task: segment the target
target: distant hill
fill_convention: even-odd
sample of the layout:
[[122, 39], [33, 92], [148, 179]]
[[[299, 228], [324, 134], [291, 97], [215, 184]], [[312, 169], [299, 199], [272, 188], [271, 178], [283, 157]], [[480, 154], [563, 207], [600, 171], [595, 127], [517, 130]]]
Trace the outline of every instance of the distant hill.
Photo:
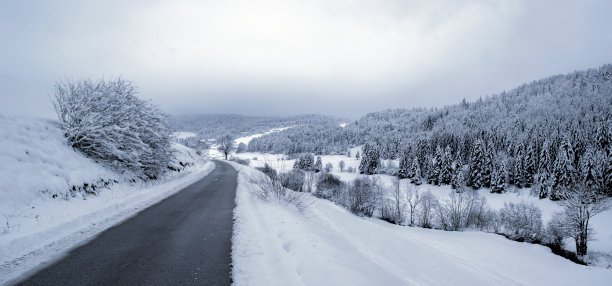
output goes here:
[[197, 133], [197, 139], [214, 139], [227, 134], [231, 134], [236, 137], [240, 137], [264, 132], [274, 128], [279, 128], [297, 125], [315, 125], [324, 122], [341, 122], [341, 119], [327, 116], [317, 115], [304, 115], [284, 117], [264, 116], [246, 116], [230, 114], [196, 114], [194, 115], [183, 115], [171, 116], [169, 119], [169, 124], [174, 131], [184, 131]]
[[[292, 153], [309, 152], [325, 154], [346, 152], [349, 147], [369, 143], [382, 159], [416, 158], [421, 166], [424, 178], [435, 176], [435, 157], [450, 157], [449, 162], [457, 161], [472, 166], [474, 162], [475, 145], [482, 145], [486, 156], [490, 157], [483, 185], [490, 186], [490, 178], [495, 170], [503, 167], [509, 175], [509, 183], [524, 187], [535, 183], [536, 179], [557, 180], [553, 175], [561, 151], [567, 156], [569, 173], [597, 172], [602, 184], [609, 185], [611, 180], [610, 161], [612, 134], [612, 65], [608, 64], [598, 68], [554, 76], [524, 84], [514, 89], [471, 102], [463, 101], [457, 104], [441, 108], [421, 109], [392, 109], [368, 114], [343, 128], [336, 126], [307, 126], [267, 135], [252, 141], [249, 145], [249, 151]], [[468, 185], [473, 184], [471, 169], [465, 174]], [[449, 155], [436, 154], [439, 145], [441, 150], [449, 149]]]

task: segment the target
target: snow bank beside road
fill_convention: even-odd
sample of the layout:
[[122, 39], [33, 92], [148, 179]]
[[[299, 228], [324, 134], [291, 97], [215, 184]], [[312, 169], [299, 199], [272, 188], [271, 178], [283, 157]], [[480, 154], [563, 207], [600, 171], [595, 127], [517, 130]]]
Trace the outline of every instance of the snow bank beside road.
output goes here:
[[[142, 210], [166, 198], [209, 174], [214, 168], [214, 163], [209, 161], [192, 169], [192, 173], [179, 178], [155, 185], [141, 188], [128, 185], [119, 184], [95, 197], [91, 197], [86, 200], [43, 200], [33, 203], [32, 213], [24, 213], [22, 220], [12, 222], [18, 225], [23, 223], [23, 228], [0, 235], [0, 284], [9, 281], [42, 264], [48, 263], [78, 244], [82, 243], [108, 228], [128, 218]], [[45, 221], [37, 224], [30, 223], [33, 212], [38, 212], [40, 217], [46, 217]]]
[[41, 264], [55, 258], [75, 245], [172, 194], [207, 175], [214, 167], [213, 162], [206, 162], [193, 150], [179, 144], [173, 143], [175, 158], [168, 166], [181, 172], [167, 172], [159, 180], [144, 182], [137, 180], [132, 181], [130, 174], [120, 174], [86, 157], [69, 146], [56, 122], [49, 120], [26, 118], [10, 118], [0, 115], [0, 285]]
[[612, 278], [612, 270], [578, 265], [551, 253], [549, 249], [542, 246], [511, 241], [498, 235], [476, 232], [449, 232], [392, 225], [380, 220], [357, 217], [344, 209], [328, 201], [316, 199], [308, 212], [304, 215], [296, 210], [260, 200], [254, 196], [248, 178], [255, 171], [248, 167], [232, 164], [239, 170], [232, 255], [233, 265], [233, 280], [236, 285], [449, 285], [607, 285]]

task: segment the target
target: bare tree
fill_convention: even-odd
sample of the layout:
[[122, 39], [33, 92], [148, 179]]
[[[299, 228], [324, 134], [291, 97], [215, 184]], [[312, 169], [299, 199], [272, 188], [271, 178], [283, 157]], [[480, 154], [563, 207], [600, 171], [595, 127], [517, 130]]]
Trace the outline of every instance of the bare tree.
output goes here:
[[420, 195], [418, 189], [414, 187], [410, 186], [409, 185], [407, 192], [407, 204], [409, 209], [408, 210], [410, 214], [410, 226], [414, 226], [415, 220], [415, 213], [420, 202]]
[[595, 190], [591, 190], [583, 184], [576, 184], [573, 188], [569, 188], [561, 194], [563, 199], [561, 203], [565, 208], [565, 217], [567, 226], [576, 243], [576, 254], [582, 256], [587, 254], [587, 242], [591, 239], [592, 233], [589, 224], [590, 219], [594, 216], [610, 208], [607, 203], [606, 198], [598, 194]]
[[431, 228], [433, 224], [432, 220], [433, 212], [436, 208], [438, 203], [438, 199], [429, 191], [425, 191], [422, 195], [420, 199], [421, 204], [420, 213], [420, 226], [424, 228]]
[[219, 145], [218, 150], [224, 153], [226, 161], [228, 159], [228, 155], [234, 150], [234, 138], [231, 134], [227, 134], [217, 139], [217, 144]]
[[399, 224], [403, 221], [405, 205], [402, 201], [402, 194], [400, 188], [400, 182], [398, 178], [394, 178], [392, 192], [390, 198], [386, 197], [383, 201], [381, 209], [381, 214], [382, 218], [392, 223]]

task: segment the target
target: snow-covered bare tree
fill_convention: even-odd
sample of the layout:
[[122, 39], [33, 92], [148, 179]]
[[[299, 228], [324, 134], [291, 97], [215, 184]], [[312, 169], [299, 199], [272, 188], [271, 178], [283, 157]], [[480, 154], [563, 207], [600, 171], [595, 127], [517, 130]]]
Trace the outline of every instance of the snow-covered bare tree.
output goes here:
[[582, 183], [579, 183], [570, 188], [567, 188], [559, 194], [562, 199], [560, 204], [563, 205], [566, 219], [566, 225], [568, 226], [576, 244], [576, 254], [582, 256], [587, 254], [587, 244], [593, 234], [589, 224], [591, 218], [609, 208], [608, 202], [605, 197], [590, 189]]
[[106, 162], [122, 171], [131, 170], [140, 173], [149, 178], [155, 178], [168, 167], [168, 163], [173, 156], [170, 139], [170, 132], [165, 114], [161, 112], [157, 106], [137, 98], [137, 88], [132, 82], [118, 78], [110, 81], [101, 80], [97, 81], [87, 80], [73, 81], [67, 80], [56, 83], [53, 104], [63, 131], [72, 147], [79, 150], [88, 156]]
[[414, 226], [416, 218], [416, 213], [419, 205], [421, 201], [420, 194], [418, 190], [419, 189], [412, 186], [408, 186], [408, 189], [406, 195], [407, 196], [406, 201], [408, 207], [409, 217], [409, 224], [410, 226]]
[[217, 137], [216, 143], [219, 145], [218, 150], [224, 154], [226, 160], [228, 159], [228, 155], [235, 149], [234, 138], [231, 134], [226, 134], [222, 136], [218, 138]]

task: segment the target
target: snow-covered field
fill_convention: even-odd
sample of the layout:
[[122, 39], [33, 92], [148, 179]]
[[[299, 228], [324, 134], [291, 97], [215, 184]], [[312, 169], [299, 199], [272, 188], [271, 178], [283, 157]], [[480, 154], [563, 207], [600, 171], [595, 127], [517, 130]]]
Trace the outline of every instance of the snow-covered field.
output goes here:
[[194, 137], [198, 134], [191, 132], [173, 132], [172, 136], [178, 139], [185, 139], [193, 137]]
[[393, 225], [380, 220], [359, 217], [326, 200], [315, 199], [307, 212], [303, 213], [294, 208], [258, 199], [251, 193], [254, 187], [247, 178], [256, 171], [244, 166], [233, 164], [240, 172], [237, 192], [232, 256], [233, 264], [233, 280], [236, 285], [608, 285], [612, 279], [612, 270], [602, 268], [581, 266], [551, 253], [549, 249], [542, 246], [511, 241], [499, 235], [477, 232], [450, 232]]
[[[143, 209], [163, 199], [205, 176], [214, 168], [214, 164], [203, 160], [192, 150], [179, 144], [172, 145], [177, 154], [176, 168], [180, 167], [179, 162], [194, 164], [179, 173], [173, 172], [154, 182], [146, 183], [131, 183], [126, 175], [116, 173], [77, 152], [68, 146], [55, 122], [48, 120], [25, 118], [8, 118], [0, 115], [0, 220], [0, 284], [5, 283], [60, 256], [74, 246], [87, 240], [103, 230], [124, 220]], [[70, 192], [71, 186], [82, 186], [86, 183], [90, 185], [101, 181], [115, 181], [106, 188], [101, 187], [96, 189], [97, 195], [85, 195], [81, 192]]]
[[[504, 194], [493, 194], [487, 189], [481, 189], [478, 191], [480, 196], [485, 198], [488, 205], [491, 209], [498, 210], [502, 209], [505, 203], [512, 203], [525, 202], [530, 203], [538, 207], [542, 212], [542, 218], [545, 225], [557, 212], [562, 211], [562, 207], [557, 203], [547, 199], [540, 199], [529, 195], [529, 189], [514, 190]], [[590, 251], [595, 251], [604, 252], [612, 255], [612, 208], [592, 218], [590, 224], [595, 231], [594, 240], [589, 242], [589, 247]], [[362, 154], [361, 145], [350, 149], [351, 157], [340, 155], [321, 155], [323, 167], [328, 163], [332, 164], [333, 168], [331, 173], [338, 176], [343, 181], [348, 183], [360, 176], [357, 172], [349, 173], [345, 171], [350, 167], [357, 171], [360, 161], [354, 157], [358, 151]], [[271, 166], [280, 172], [289, 172], [292, 168], [295, 160], [288, 159], [288, 155], [278, 154], [271, 154], [255, 152], [231, 154], [237, 158], [250, 160], [250, 166], [255, 167], [261, 167], [267, 164]], [[402, 180], [401, 186], [403, 191], [407, 190], [408, 186], [416, 188], [421, 192], [430, 191], [440, 199], [448, 198], [451, 190], [451, 186], [436, 186], [425, 184], [418, 186], [411, 185], [408, 180]], [[373, 175], [382, 183], [391, 187], [394, 177], [387, 175]], [[567, 239], [566, 244], [566, 248], [571, 251], [575, 251], [575, 246], [572, 239]], [[344, 172], [340, 172], [339, 164], [340, 160], [345, 162]], [[398, 163], [396, 159], [393, 163], [397, 166]], [[385, 160], [385, 165], [390, 160]]]

